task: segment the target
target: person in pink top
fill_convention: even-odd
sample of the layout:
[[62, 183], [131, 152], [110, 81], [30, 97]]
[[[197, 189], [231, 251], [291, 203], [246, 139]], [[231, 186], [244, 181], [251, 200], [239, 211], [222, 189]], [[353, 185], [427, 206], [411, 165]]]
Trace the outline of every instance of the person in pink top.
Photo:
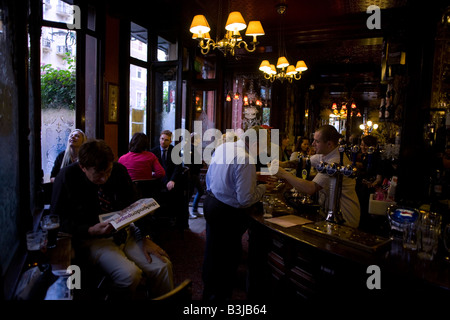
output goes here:
[[165, 176], [165, 171], [158, 159], [152, 152], [148, 151], [149, 147], [149, 141], [145, 133], [135, 133], [129, 143], [129, 152], [119, 158], [118, 162], [125, 166], [127, 169], [132, 181], [141, 180], [152, 180], [161, 178]]
[[165, 170], [160, 163], [157, 157], [152, 152], [148, 151], [149, 147], [149, 140], [145, 133], [135, 133], [129, 143], [129, 152], [120, 157], [118, 161], [127, 168], [128, 173], [135, 185], [139, 198], [153, 198], [158, 201], [159, 200], [161, 179], [166, 175]]

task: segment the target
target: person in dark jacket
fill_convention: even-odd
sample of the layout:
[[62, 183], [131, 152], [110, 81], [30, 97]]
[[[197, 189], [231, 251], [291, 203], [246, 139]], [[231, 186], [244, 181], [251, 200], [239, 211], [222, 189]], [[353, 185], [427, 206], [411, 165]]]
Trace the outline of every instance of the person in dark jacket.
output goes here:
[[109, 222], [99, 222], [99, 215], [124, 209], [135, 201], [135, 189], [126, 168], [122, 165], [113, 161], [115, 157], [109, 146], [102, 140], [93, 140], [82, 145], [79, 151], [78, 162], [63, 168], [56, 178], [53, 190], [51, 206], [51, 213], [59, 215], [61, 222], [61, 230], [72, 235], [72, 241], [78, 256], [84, 257], [83, 253], [87, 253], [89, 259], [103, 270], [113, 282], [113, 288], [112, 297], [121, 298], [132, 298], [141, 279], [143, 274], [147, 276], [150, 292], [155, 296], [166, 293], [173, 289], [172, 265], [166, 253], [147, 236], [145, 217], [137, 221], [129, 227], [116, 231]]

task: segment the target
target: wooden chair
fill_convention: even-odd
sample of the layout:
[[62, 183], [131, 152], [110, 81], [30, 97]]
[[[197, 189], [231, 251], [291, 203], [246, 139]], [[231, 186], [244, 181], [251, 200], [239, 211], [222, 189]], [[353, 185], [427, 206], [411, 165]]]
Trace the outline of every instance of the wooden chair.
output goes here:
[[171, 291], [165, 294], [155, 298], [152, 300], [158, 301], [179, 302], [184, 302], [192, 300], [192, 280], [190, 279], [186, 279]]

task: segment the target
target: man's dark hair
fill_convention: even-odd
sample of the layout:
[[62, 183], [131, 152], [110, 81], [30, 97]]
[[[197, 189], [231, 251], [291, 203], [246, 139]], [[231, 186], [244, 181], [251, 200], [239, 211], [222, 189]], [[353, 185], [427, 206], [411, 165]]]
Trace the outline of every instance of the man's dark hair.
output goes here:
[[84, 143], [80, 148], [78, 154], [78, 160], [80, 165], [86, 168], [94, 168], [97, 172], [101, 171], [105, 171], [114, 160], [114, 155], [111, 149], [104, 140], [91, 140]]
[[341, 137], [341, 136], [334, 126], [330, 125], [324, 125], [316, 130], [317, 132], [321, 132], [321, 139], [325, 142], [331, 141], [332, 142], [337, 146]]
[[145, 133], [144, 133], [138, 132], [140, 133], [135, 133], [132, 137], [129, 144], [129, 151], [137, 153], [140, 153], [149, 149], [149, 142], [148, 138]]
[[164, 134], [172, 138], [172, 132], [169, 130], [163, 130], [160, 134], [160, 136]]

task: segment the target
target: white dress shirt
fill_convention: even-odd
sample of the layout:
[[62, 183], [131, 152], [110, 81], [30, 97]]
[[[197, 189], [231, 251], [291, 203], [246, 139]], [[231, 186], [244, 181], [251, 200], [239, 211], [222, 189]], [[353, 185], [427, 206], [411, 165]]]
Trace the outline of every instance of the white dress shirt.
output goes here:
[[265, 193], [266, 189], [265, 185], [257, 185], [255, 160], [248, 153], [242, 140], [225, 143], [217, 147], [212, 157], [211, 162], [206, 177], [207, 191], [212, 192], [217, 199], [224, 203], [236, 208], [243, 208], [248, 207], [259, 201]]

